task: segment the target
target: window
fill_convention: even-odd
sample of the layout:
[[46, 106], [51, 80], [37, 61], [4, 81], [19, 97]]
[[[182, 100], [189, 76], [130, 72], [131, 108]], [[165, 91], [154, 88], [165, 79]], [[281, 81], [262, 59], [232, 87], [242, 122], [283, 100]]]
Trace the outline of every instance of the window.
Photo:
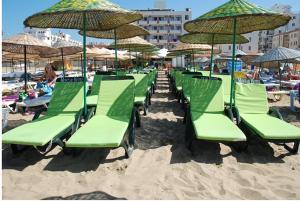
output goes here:
[[154, 20], [157, 21], [157, 17], [154, 17]]
[[181, 30], [181, 26], [176, 26], [176, 30]]
[[181, 17], [176, 17], [176, 21], [181, 21]]
[[157, 30], [157, 26], [154, 26], [154, 30]]
[[296, 19], [296, 16], [293, 16], [293, 19]]
[[249, 38], [249, 42], [251, 42], [252, 38], [250, 36]]
[[189, 20], [189, 15], [185, 15], [185, 20]]
[[250, 47], [249, 45], [248, 50], [251, 51], [251, 46]]
[[231, 50], [231, 45], [229, 45], [228, 49]]
[[162, 40], [164, 38], [161, 36], [159, 36], [159, 40]]
[[295, 23], [292, 23], [293, 28], [295, 25]]

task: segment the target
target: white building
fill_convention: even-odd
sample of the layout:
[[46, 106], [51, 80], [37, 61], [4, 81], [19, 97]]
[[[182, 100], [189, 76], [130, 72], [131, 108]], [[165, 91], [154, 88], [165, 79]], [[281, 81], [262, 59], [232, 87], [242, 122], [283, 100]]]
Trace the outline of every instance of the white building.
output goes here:
[[154, 9], [138, 10], [138, 12], [142, 13], [144, 17], [136, 23], [150, 32], [150, 35], [144, 37], [144, 39], [162, 49], [163, 48], [170, 49], [174, 48], [177, 43], [178, 45], [179, 37], [187, 32], [184, 29], [184, 23], [191, 20], [192, 16], [192, 12], [190, 8], [188, 8], [184, 11], [177, 11], [170, 9], [166, 9], [165, 5], [165, 1], [161, 0], [156, 0], [155, 4]]
[[298, 13], [291, 13], [291, 16], [292, 18], [288, 24], [284, 26], [278, 28], [274, 30], [274, 34], [272, 42], [272, 47], [275, 48], [281, 46], [289, 48], [296, 49], [300, 47], [300, 12], [296, 12]]
[[[248, 54], [254, 54], [258, 53], [259, 34], [259, 31], [254, 31], [256, 32], [253, 32], [245, 34], [244, 35], [249, 41], [249, 43], [243, 44], [238, 44], [236, 45], [236, 49], [240, 50]], [[230, 54], [232, 51], [232, 44], [228, 44], [224, 45], [218, 45], [219, 51], [220, 51], [225, 54]]]
[[24, 30], [24, 32], [32, 35], [43, 41], [49, 45], [51, 45], [58, 41], [59, 40], [65, 40], [77, 46], [81, 46], [82, 44], [81, 42], [71, 39], [71, 35], [60, 32], [56, 34], [51, 34], [51, 30], [50, 28], [46, 29], [36, 28], [26, 27]]

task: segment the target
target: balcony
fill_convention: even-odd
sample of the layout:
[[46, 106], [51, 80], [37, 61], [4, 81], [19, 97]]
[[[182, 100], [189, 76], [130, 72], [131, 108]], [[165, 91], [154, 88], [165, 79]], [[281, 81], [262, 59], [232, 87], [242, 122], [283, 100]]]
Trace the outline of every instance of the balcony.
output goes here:
[[158, 24], [168, 24], [168, 21], [166, 20], [160, 20], [159, 19]]
[[157, 30], [148, 30], [150, 34], [156, 34], [160, 32]]
[[156, 39], [150, 39], [149, 42], [153, 44], [157, 44], [158, 42], [158, 40]]
[[147, 25], [149, 23], [146, 21], [141, 21], [143, 20], [139, 21], [139, 25]]
[[179, 24], [178, 25], [180, 24], [181, 26], [182, 22], [180, 21], [170, 21], [171, 26], [172, 25], [177, 24], [175, 25]]
[[170, 34], [181, 34], [183, 32], [180, 30], [170, 30]]
[[166, 34], [170, 32], [167, 30], [159, 30], [158, 33], [162, 34]]
[[157, 21], [158, 20], [149, 20], [149, 24], [153, 25], [154, 24], [158, 24]]
[[163, 40], [159, 40], [158, 43], [162, 44], [163, 43], [168, 43], [168, 40], [167, 40], [161, 39]]

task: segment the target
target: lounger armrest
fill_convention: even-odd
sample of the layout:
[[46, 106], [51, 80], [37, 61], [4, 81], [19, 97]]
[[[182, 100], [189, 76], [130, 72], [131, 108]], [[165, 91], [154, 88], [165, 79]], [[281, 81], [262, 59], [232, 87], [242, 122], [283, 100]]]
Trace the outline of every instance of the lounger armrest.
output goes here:
[[234, 117], [231, 109], [229, 108], [231, 107], [226, 107], [224, 111], [226, 116], [232, 121], [234, 120]]
[[32, 120], [32, 121], [38, 119], [42, 112], [44, 112], [48, 110], [46, 109], [48, 108], [44, 107], [35, 112], [34, 116]]
[[272, 106], [269, 110], [269, 113], [268, 114], [277, 118], [283, 120], [283, 118], [281, 114], [277, 108], [273, 107]]
[[236, 119], [237, 124], [240, 124], [241, 120], [240, 114], [238, 108], [236, 107], [232, 107], [232, 111], [233, 115]]

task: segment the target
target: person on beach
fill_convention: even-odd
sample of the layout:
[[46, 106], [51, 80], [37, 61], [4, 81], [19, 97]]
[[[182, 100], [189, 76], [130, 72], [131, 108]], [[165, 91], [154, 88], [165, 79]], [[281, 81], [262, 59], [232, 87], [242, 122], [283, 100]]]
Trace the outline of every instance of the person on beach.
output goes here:
[[44, 80], [46, 81], [48, 86], [53, 87], [56, 81], [57, 77], [55, 72], [51, 64], [47, 64], [44, 71]]

